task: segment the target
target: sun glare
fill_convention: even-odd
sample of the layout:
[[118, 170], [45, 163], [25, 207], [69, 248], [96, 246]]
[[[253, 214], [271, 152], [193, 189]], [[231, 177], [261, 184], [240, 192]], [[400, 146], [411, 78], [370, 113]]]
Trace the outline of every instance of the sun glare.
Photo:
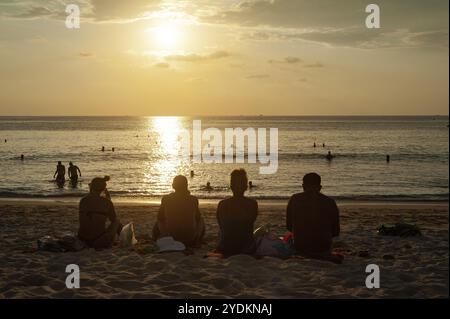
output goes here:
[[166, 23], [153, 28], [153, 36], [157, 45], [161, 48], [167, 49], [175, 46], [179, 43], [181, 36], [180, 32], [176, 24], [172, 23]]

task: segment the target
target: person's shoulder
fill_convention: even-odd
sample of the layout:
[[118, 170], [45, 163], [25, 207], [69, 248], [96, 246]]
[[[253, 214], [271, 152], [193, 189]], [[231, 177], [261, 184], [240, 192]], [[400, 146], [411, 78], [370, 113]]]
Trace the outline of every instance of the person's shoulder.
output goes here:
[[245, 197], [245, 200], [252, 205], [258, 206], [256, 205], [258, 205], [257, 200], [253, 199], [254, 198]]
[[89, 194], [84, 195], [80, 200], [80, 203], [83, 203], [87, 201], [92, 197], [91, 194], [87, 193]]
[[189, 194], [189, 197], [191, 201], [197, 204], [199, 203], [198, 198], [196, 196]]
[[220, 200], [218, 204], [218, 207], [222, 207], [227, 205], [234, 199], [231, 197], [227, 197], [227, 198]]
[[304, 198], [305, 197], [305, 193], [301, 192], [300, 193], [296, 193], [294, 194], [290, 197], [290, 201], [296, 200], [300, 200]]
[[334, 204], [336, 203], [334, 199], [324, 194], [320, 193], [320, 199], [325, 202], [329, 204]]
[[169, 200], [175, 196], [175, 193], [173, 192], [162, 196], [161, 201], [165, 201]]

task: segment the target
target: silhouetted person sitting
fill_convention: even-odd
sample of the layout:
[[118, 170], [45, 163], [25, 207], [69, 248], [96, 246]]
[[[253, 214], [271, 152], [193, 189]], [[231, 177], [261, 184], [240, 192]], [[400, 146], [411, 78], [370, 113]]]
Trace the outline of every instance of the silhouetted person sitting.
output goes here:
[[[78, 237], [90, 247], [97, 249], [111, 248], [115, 240], [116, 236], [120, 234], [122, 227], [116, 213], [108, 191], [106, 188], [106, 182], [110, 178], [97, 178], [99, 177], [93, 179], [89, 185], [90, 189], [90, 193], [81, 199], [79, 205], [79, 224]], [[109, 219], [110, 223], [107, 228], [106, 224]]]
[[79, 168], [71, 162], [69, 162], [68, 174], [72, 184], [75, 185], [77, 184], [78, 180], [78, 172], [80, 177], [81, 176], [81, 172]]
[[58, 161], [57, 167], [53, 177], [54, 179], [56, 176], [56, 183], [59, 185], [63, 185], [65, 182], [65, 176], [66, 170], [64, 165], [62, 165], [61, 161]]
[[219, 237], [220, 237], [217, 251], [221, 253], [226, 257], [238, 254], [254, 254], [256, 247], [255, 240], [253, 235], [254, 227], [258, 212], [258, 206], [256, 200], [245, 197], [244, 194], [248, 187], [248, 179], [246, 171], [242, 169], [232, 171], [230, 186], [233, 193], [232, 197], [219, 202], [217, 210], [217, 218], [220, 230]]
[[194, 196], [190, 195], [188, 188], [188, 182], [186, 176], [178, 175], [173, 180], [172, 187], [176, 191], [168, 195], [163, 196], [157, 218], [157, 221], [153, 229], [153, 239], [156, 240], [162, 237], [172, 236], [177, 241], [184, 243], [188, 247], [196, 247], [200, 246], [205, 233], [205, 226], [203, 218], [199, 210], [199, 206], [198, 199]]
[[331, 254], [332, 238], [339, 235], [340, 231], [339, 216], [339, 211], [334, 200], [326, 196], [321, 193], [321, 177], [315, 173], [308, 173], [303, 178], [303, 193], [294, 194], [290, 199], [287, 208], [287, 214], [286, 218], [287, 224], [287, 229], [294, 233], [294, 245], [297, 253], [307, 255], [323, 254], [324, 255]]

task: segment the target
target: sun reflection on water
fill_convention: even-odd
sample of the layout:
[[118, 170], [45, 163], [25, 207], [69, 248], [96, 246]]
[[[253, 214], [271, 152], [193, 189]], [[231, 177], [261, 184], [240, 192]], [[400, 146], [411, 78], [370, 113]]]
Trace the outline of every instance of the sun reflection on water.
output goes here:
[[155, 117], [149, 118], [149, 123], [148, 128], [149, 132], [153, 137], [151, 153], [158, 159], [155, 161], [149, 161], [145, 173], [146, 185], [152, 185], [152, 192], [156, 192], [162, 194], [170, 191], [173, 177], [179, 174], [185, 174], [188, 164], [179, 156], [180, 152], [181, 144], [179, 137], [183, 129], [182, 117], [167, 117]]

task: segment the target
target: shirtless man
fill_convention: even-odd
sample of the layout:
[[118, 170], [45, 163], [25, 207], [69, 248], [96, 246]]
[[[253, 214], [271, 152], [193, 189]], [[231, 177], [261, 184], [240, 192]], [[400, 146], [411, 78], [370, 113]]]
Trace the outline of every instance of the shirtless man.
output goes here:
[[69, 162], [68, 174], [72, 184], [75, 185], [77, 184], [78, 180], [78, 172], [80, 177], [81, 177], [81, 172], [79, 168], [71, 162]]
[[58, 185], [63, 185], [65, 182], [65, 176], [66, 170], [64, 165], [62, 165], [61, 161], [58, 161], [58, 166], [57, 164], [56, 170], [53, 177], [54, 179], [56, 176], [56, 181]]

